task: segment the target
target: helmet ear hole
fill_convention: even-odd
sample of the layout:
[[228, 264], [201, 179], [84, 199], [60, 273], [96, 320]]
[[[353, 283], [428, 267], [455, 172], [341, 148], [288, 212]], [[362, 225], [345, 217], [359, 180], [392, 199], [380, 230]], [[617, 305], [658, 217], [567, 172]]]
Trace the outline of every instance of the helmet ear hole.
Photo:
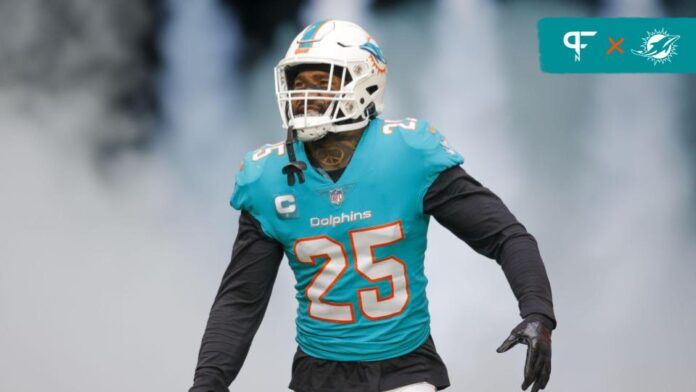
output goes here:
[[374, 102], [370, 102], [368, 106], [365, 109], [364, 113], [366, 118], [374, 118], [376, 117], [378, 113], [377, 112], [376, 107]]

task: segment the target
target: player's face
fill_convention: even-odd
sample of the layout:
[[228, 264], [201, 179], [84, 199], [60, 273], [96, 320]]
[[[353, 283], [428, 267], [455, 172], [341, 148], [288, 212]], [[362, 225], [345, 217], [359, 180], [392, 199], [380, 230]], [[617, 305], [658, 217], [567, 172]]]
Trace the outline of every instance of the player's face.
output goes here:
[[[309, 70], [301, 72], [296, 76], [292, 86], [294, 90], [327, 90], [329, 83], [329, 73], [321, 70]], [[307, 115], [312, 116], [324, 115], [331, 102], [330, 100], [314, 99], [309, 99], [307, 102]], [[304, 99], [292, 101], [292, 109], [294, 115], [304, 115], [305, 105]], [[331, 83], [331, 90], [340, 90], [341, 78], [334, 74]], [[333, 94], [318, 93], [311, 93], [309, 97], [327, 97]]]

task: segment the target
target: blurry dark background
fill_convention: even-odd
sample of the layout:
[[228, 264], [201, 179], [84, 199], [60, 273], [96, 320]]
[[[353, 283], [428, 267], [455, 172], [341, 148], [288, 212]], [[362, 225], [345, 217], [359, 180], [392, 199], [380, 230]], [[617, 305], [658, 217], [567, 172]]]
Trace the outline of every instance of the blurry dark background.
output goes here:
[[[554, 336], [554, 369], [548, 391], [691, 391], [696, 383], [696, 343], [689, 337], [696, 321], [696, 183], [696, 75], [551, 75], [539, 71], [536, 26], [539, 18], [557, 16], [696, 16], [696, 2], [685, 0], [601, 0], [573, 1], [471, 0], [276, 1], [194, 0], [0, 0], [0, 391], [183, 391], [190, 385], [202, 332], [234, 239], [238, 214], [227, 205], [238, 164], [246, 151], [283, 138], [273, 90], [273, 68], [301, 28], [317, 19], [336, 18], [358, 22], [378, 40], [390, 66], [385, 118], [422, 117], [437, 126], [466, 158], [464, 168], [497, 193], [537, 238], [552, 282], [559, 326]], [[432, 222], [426, 259], [434, 339], [450, 371], [454, 391], [516, 391], [522, 380], [524, 349], [501, 356], [494, 351], [518, 320], [516, 303], [500, 269]], [[294, 280], [288, 266], [283, 264], [266, 317], [234, 389], [268, 391], [287, 390], [294, 346]]]

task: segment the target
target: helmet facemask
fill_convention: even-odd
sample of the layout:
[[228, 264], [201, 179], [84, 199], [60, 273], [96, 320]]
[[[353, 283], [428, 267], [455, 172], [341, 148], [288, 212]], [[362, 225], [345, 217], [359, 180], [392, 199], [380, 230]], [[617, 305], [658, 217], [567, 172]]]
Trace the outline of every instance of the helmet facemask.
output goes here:
[[[350, 68], [347, 62], [342, 65], [331, 63], [318, 63], [305, 62], [297, 64], [285, 65], [281, 63], [276, 69], [276, 91], [280, 112], [285, 127], [296, 129], [298, 139], [305, 142], [316, 140], [331, 132], [341, 132], [357, 129], [366, 125], [369, 119], [369, 115], [361, 103], [361, 98], [355, 90], [355, 86], [361, 81], [361, 75], [355, 75], [350, 72]], [[328, 84], [324, 87], [308, 86], [302, 89], [294, 89], [294, 82], [297, 75], [306, 70], [319, 70], [328, 73]], [[329, 102], [321, 106], [326, 107], [322, 114], [310, 109], [317, 106], [315, 101]], [[335, 77], [341, 80], [336, 90], [333, 82]], [[354, 70], [362, 71], [362, 65], [353, 65]]]

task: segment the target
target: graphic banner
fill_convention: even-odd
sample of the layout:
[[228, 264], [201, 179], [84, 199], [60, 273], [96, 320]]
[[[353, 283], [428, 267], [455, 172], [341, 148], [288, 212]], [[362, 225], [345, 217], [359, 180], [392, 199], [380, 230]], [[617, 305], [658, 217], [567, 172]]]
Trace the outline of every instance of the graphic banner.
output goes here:
[[538, 24], [541, 71], [553, 73], [696, 73], [696, 18], [542, 18]]

